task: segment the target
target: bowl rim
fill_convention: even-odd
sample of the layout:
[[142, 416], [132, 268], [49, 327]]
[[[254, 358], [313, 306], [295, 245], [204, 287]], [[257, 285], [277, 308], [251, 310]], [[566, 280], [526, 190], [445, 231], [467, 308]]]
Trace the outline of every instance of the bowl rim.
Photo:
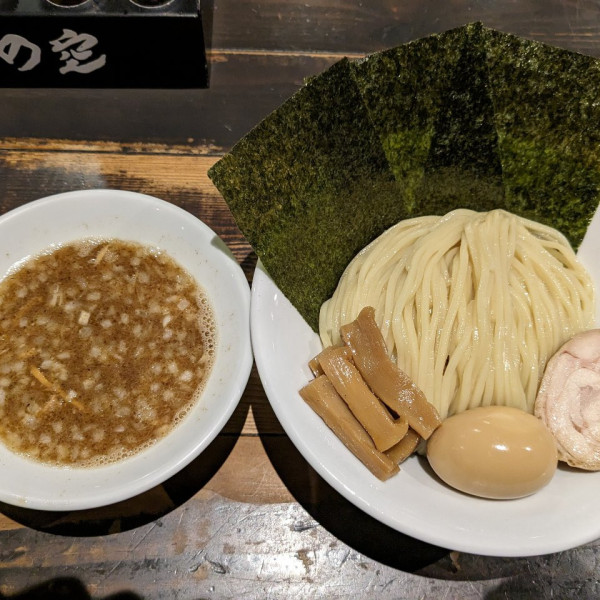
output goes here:
[[[0, 443], [0, 501], [23, 507], [45, 510], [76, 510], [98, 507], [131, 498], [165, 481], [199, 456], [221, 431], [238, 405], [249, 379], [253, 362], [249, 323], [250, 287], [241, 267], [223, 240], [203, 221], [176, 205], [149, 195], [123, 190], [94, 189], [69, 191], [34, 200], [0, 215], [0, 280], [4, 279], [11, 265], [35, 255], [46, 248], [83, 238], [110, 237], [152, 245], [163, 249], [195, 278], [207, 296], [215, 317], [217, 333], [216, 351], [213, 367], [198, 401], [182, 421], [166, 436], [148, 448], [124, 460], [93, 468], [65, 467], [44, 464], [16, 455]], [[45, 244], [54, 235], [54, 243]], [[234, 369], [227, 361], [235, 361]], [[207, 277], [199, 281], [199, 274]]]

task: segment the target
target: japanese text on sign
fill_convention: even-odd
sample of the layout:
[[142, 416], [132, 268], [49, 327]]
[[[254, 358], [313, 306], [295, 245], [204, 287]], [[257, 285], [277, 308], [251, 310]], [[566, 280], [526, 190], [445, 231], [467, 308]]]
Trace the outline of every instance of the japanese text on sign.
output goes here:
[[[106, 63], [106, 53], [95, 57], [93, 50], [98, 43], [98, 39], [94, 36], [86, 33], [81, 34], [69, 29], [63, 29], [62, 35], [58, 38], [49, 42], [51, 51], [59, 55], [59, 59], [62, 64], [58, 71], [62, 74], [72, 72], [87, 74], [102, 68]], [[38, 45], [19, 35], [13, 34], [6, 34], [0, 40], [0, 58], [10, 65], [14, 66], [21, 72], [33, 70], [42, 61], [42, 48]]]

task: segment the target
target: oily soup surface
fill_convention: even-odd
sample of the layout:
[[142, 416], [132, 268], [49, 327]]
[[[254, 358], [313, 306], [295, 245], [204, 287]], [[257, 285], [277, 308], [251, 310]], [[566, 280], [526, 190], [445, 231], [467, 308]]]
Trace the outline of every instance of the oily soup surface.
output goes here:
[[91, 466], [115, 461], [142, 450], [170, 431], [196, 401], [213, 362], [215, 339], [214, 318], [207, 299], [192, 277], [161, 250], [118, 240], [82, 240], [34, 258], [0, 282], [0, 437], [11, 450], [46, 463]]

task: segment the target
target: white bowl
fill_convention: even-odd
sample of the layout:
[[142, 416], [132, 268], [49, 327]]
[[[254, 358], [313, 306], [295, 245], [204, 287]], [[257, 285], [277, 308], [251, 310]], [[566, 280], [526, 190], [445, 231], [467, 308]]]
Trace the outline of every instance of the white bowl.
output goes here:
[[[328, 483], [347, 499], [365, 512], [398, 531], [438, 546], [477, 554], [501, 556], [529, 556], [561, 551], [600, 538], [600, 512], [597, 507], [597, 499], [600, 495], [600, 472], [592, 473], [560, 468], [548, 486], [532, 496], [510, 501], [485, 500], [457, 492], [439, 481], [422, 458], [412, 457], [403, 464], [399, 474], [384, 482], [378, 480], [353, 456], [302, 399], [297, 391], [312, 378], [307, 362], [322, 349], [320, 340], [259, 264], [253, 279], [251, 310], [251, 327], [253, 348], [258, 371], [271, 405], [286, 432], [307, 461]], [[597, 213], [579, 250], [579, 257], [591, 273], [596, 289], [600, 294], [600, 213]], [[600, 324], [600, 305], [597, 313]]]
[[114, 190], [90, 190], [65, 193], [28, 203], [0, 217], [0, 277], [4, 277], [12, 265], [53, 245], [90, 237], [118, 238], [162, 248], [194, 277], [205, 291], [214, 311], [217, 333], [217, 348], [213, 367], [201, 397], [183, 421], [164, 438], [148, 449], [130, 458], [99, 468], [82, 468], [51, 466], [19, 456], [0, 444], [0, 500], [14, 505], [46, 510], [70, 510], [97, 507], [132, 497], [166, 480], [199, 455], [219, 433], [236, 407], [248, 381], [252, 363], [249, 324], [250, 289], [242, 270], [221, 239], [204, 223], [187, 212], [169, 203], [146, 195]]

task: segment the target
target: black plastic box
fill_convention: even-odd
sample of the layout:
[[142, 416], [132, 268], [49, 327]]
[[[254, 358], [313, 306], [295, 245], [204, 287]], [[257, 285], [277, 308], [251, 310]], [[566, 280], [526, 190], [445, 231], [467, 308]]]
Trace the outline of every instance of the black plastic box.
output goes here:
[[160, 0], [28, 0], [0, 0], [0, 87], [91, 88], [208, 88], [208, 69], [202, 11], [197, 0], [171, 0], [161, 4]]

